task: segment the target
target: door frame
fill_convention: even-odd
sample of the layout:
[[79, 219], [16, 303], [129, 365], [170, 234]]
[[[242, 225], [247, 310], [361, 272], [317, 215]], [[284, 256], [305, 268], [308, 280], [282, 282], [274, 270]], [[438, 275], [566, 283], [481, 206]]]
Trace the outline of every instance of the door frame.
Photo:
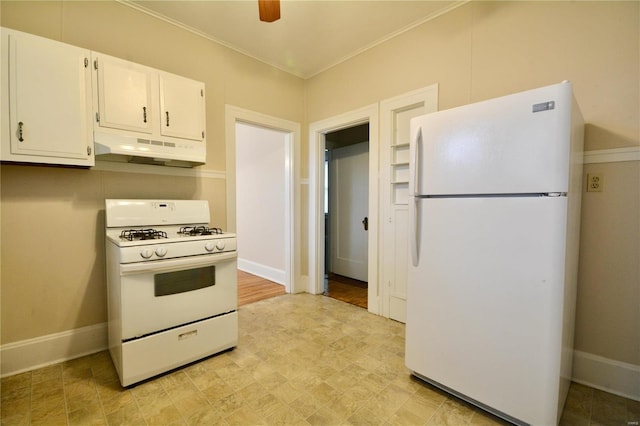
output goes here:
[[300, 236], [300, 192], [299, 188], [300, 176], [300, 146], [301, 124], [268, 115], [225, 104], [226, 180], [227, 229], [232, 232], [236, 232], [236, 123], [240, 122], [285, 133], [285, 289], [287, 293], [296, 293], [306, 291], [301, 285], [302, 281], [299, 276], [301, 263], [300, 254], [301, 249]]
[[375, 314], [380, 314], [380, 292], [378, 276], [378, 242], [379, 230], [378, 193], [379, 147], [378, 126], [379, 116], [378, 103], [322, 120], [314, 122], [309, 125], [309, 257], [309, 282], [307, 291], [312, 294], [322, 294], [324, 290], [324, 237], [325, 233], [324, 214], [324, 170], [326, 134], [335, 131], [355, 126], [369, 122], [369, 195], [368, 210], [369, 214], [368, 267], [368, 311]]

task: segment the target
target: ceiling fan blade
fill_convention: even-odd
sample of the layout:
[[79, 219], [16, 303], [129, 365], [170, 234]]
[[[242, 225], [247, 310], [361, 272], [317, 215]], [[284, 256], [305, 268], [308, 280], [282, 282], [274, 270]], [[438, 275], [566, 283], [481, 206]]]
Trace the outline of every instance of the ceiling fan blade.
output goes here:
[[260, 20], [264, 22], [273, 22], [280, 19], [280, 0], [258, 0], [259, 6], [259, 12]]

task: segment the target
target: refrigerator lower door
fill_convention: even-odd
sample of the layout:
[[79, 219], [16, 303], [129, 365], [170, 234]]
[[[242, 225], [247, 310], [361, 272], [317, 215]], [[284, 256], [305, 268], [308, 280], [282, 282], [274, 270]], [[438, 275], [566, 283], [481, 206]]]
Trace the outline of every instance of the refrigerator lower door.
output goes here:
[[417, 266], [409, 262], [406, 334], [406, 364], [410, 370], [512, 420], [533, 424], [553, 425], [557, 422], [561, 375], [564, 269], [567, 201], [565, 197], [518, 198], [448, 198], [420, 199], [417, 204], [416, 226], [421, 230], [417, 242]]

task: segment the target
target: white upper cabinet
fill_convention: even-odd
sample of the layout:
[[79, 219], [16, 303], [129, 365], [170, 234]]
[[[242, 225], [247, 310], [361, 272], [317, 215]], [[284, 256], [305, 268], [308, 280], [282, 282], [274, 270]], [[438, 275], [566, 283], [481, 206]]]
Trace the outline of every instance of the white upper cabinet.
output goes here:
[[160, 103], [162, 120], [161, 131], [163, 135], [186, 139], [199, 140], [204, 140], [205, 117], [204, 112], [204, 83], [169, 74], [163, 73], [159, 75], [160, 83]]
[[1, 93], [2, 138], [0, 159], [4, 161], [90, 166], [94, 165], [91, 117], [91, 88], [90, 51], [55, 41], [8, 29], [1, 28], [2, 43]]
[[206, 159], [205, 108], [205, 87], [203, 83], [131, 62], [48, 39], [1, 27], [0, 72], [0, 161], [69, 165], [94, 166], [96, 156], [106, 160], [138, 162], [185, 167], [204, 164]]
[[205, 118], [204, 83], [200, 82], [106, 55], [93, 52], [94, 83], [95, 132], [110, 132], [121, 135], [136, 136], [142, 138], [161, 141], [186, 139], [197, 141], [204, 141]]
[[97, 100], [98, 104], [96, 122], [102, 127], [136, 131], [151, 134], [153, 126], [154, 109], [152, 99], [152, 73], [145, 67], [126, 61], [104, 55], [93, 53], [93, 66], [97, 73]]

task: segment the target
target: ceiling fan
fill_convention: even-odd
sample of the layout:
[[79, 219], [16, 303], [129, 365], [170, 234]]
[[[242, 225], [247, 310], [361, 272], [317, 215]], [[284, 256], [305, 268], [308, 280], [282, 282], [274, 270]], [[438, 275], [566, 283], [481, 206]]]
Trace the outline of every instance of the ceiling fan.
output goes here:
[[261, 21], [266, 22], [273, 22], [280, 19], [280, 0], [258, 0], [259, 8], [259, 16]]

